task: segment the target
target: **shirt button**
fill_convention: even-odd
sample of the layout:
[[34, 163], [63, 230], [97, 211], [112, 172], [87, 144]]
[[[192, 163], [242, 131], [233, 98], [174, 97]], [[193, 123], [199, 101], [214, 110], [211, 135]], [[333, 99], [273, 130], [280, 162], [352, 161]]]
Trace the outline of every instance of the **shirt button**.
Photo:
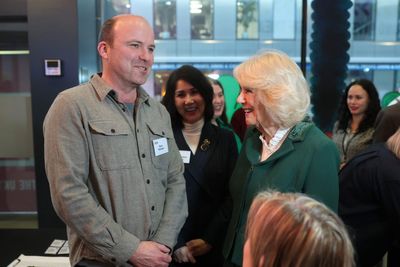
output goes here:
[[147, 184], [150, 184], [150, 180], [148, 179], [146, 180]]
[[151, 209], [153, 212], [155, 210], [155, 206], [152, 206]]
[[143, 159], [144, 157], [145, 159], [145, 154], [144, 153], [141, 155]]
[[115, 129], [111, 129], [111, 133], [115, 133]]

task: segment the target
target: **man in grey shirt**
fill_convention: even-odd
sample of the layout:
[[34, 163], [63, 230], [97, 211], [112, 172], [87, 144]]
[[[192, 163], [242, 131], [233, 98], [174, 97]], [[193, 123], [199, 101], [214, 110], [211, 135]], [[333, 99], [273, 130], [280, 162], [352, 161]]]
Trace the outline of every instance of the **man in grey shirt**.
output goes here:
[[96, 266], [167, 266], [171, 260], [170, 253], [176, 242], [177, 236], [187, 216], [187, 203], [183, 173], [184, 167], [171, 130], [170, 116], [162, 105], [148, 96], [141, 86], [148, 79], [154, 59], [154, 34], [149, 24], [143, 17], [131, 15], [120, 15], [107, 20], [102, 27], [97, 49], [102, 60], [103, 72], [93, 76], [89, 82], [64, 91], [58, 95], [45, 118], [44, 127], [45, 151], [45, 165], [50, 187], [52, 201], [57, 213], [67, 226], [71, 265], [89, 266], [80, 263], [92, 263]]

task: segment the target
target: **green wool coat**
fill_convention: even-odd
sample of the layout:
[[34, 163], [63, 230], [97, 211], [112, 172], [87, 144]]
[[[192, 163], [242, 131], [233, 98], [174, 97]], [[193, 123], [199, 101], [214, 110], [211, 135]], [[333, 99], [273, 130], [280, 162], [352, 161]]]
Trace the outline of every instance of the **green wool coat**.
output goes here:
[[233, 201], [233, 210], [224, 247], [224, 254], [227, 260], [241, 266], [242, 262], [245, 227], [248, 212], [253, 198], [261, 191], [268, 189], [273, 189], [283, 192], [299, 192], [304, 193], [322, 202], [337, 213], [338, 205], [338, 185], [339, 155], [335, 144], [312, 123], [307, 121], [303, 121], [294, 126], [279, 149], [265, 161], [259, 162], [262, 143], [259, 139], [260, 133], [256, 128], [249, 128], [230, 182], [230, 190]]

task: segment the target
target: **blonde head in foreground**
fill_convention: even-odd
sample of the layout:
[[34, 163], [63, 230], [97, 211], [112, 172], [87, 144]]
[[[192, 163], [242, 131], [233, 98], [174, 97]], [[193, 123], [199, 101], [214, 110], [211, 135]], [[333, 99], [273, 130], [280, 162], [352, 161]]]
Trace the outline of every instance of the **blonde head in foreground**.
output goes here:
[[255, 198], [249, 211], [246, 232], [246, 239], [244, 250], [243, 267], [350, 267], [354, 266], [353, 253], [353, 248], [345, 227], [340, 218], [323, 204], [311, 198], [299, 193], [283, 193], [266, 191], [261, 193]]

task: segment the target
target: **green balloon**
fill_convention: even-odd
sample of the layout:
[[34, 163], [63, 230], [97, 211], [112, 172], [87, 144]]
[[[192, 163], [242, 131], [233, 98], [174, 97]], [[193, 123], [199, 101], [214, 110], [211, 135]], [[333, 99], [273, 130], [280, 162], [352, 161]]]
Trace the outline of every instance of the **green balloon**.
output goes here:
[[394, 91], [392, 91], [387, 93], [382, 97], [381, 104], [382, 107], [387, 107], [391, 101], [392, 102], [395, 99], [400, 96], [400, 92]]

